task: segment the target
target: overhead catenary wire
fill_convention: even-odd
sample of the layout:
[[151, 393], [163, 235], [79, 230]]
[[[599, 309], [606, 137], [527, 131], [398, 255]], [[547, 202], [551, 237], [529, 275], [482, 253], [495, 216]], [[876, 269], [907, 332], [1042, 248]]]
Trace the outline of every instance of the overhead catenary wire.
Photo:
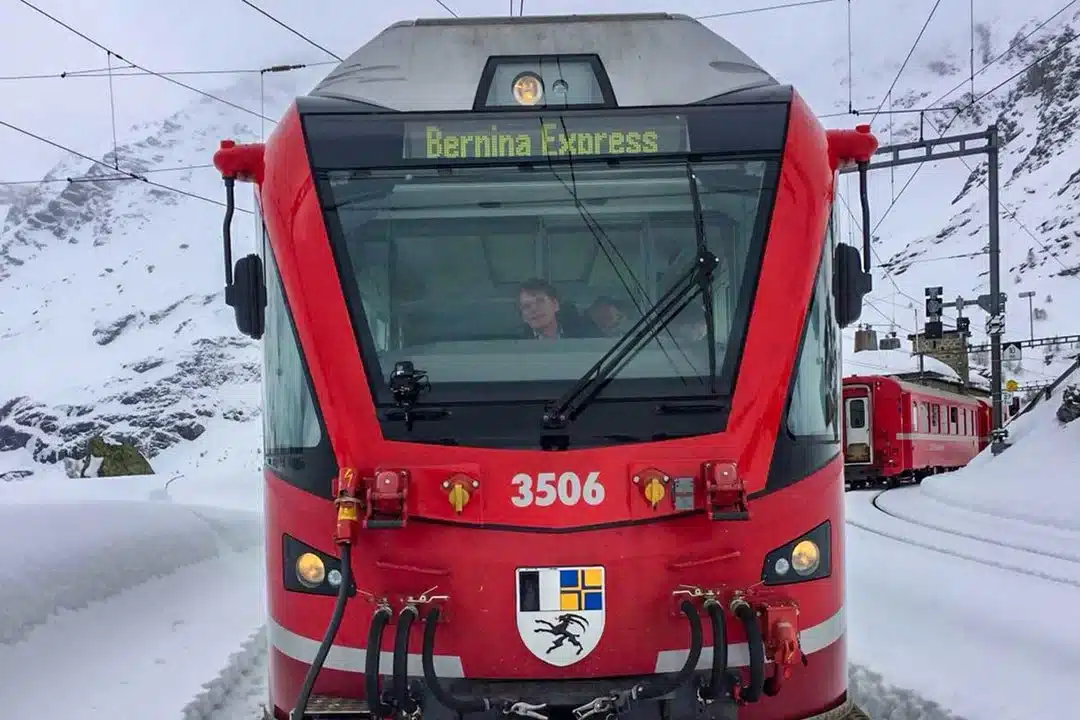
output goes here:
[[248, 0], [240, 0], [246, 5], [281, 27], [287, 30], [309, 44], [341, 62], [342, 58], [335, 53], [314, 41], [305, 35], [264, 10]]
[[[1007, 48], [985, 63], [968, 78], [964, 79], [924, 107], [885, 111], [878, 110], [877, 114], [922, 114], [932, 112], [953, 112], [962, 111], [970, 107], [1042, 60], [1056, 53], [1060, 48], [1041, 56], [999, 84], [977, 97], [973, 95], [966, 104], [938, 106], [939, 104], [966, 84], [974, 85], [974, 79], [1017, 50], [1021, 44], [1071, 7], [1077, 4], [1080, 0], [1071, 0], [1025, 34], [1011, 41]], [[869, 109], [850, 109], [845, 112], [837, 112], [817, 115], [821, 119], [850, 115], [863, 115], [873, 112]]]
[[[129, 181], [134, 179], [130, 174], [122, 173], [110, 175], [93, 175], [67, 176], [60, 178], [43, 178], [32, 180], [0, 181], [0, 186], [28, 186], [61, 183], [101, 182], [112, 181]], [[168, 172], [178, 172], [202, 169], [208, 169], [216, 167], [211, 163], [168, 167], [151, 168], [139, 171], [139, 175]], [[98, 163], [115, 170], [116, 169], [106, 163]]]
[[454, 17], [456, 18], [459, 17], [457, 13], [448, 6], [446, 4], [443, 0], [435, 0], [435, 2]]
[[[117, 172], [116, 168], [101, 160], [95, 158], [85, 153], [80, 152], [34, 132], [0, 119], [0, 125], [21, 134], [96, 164], [105, 167]], [[127, 175], [130, 179], [140, 181], [152, 186], [223, 207], [227, 206], [224, 202], [195, 193], [153, 181], [140, 174], [119, 169], [119, 174]], [[252, 211], [244, 208], [235, 208], [242, 212], [252, 213]]]
[[127, 63], [133, 67], [160, 78], [168, 82], [251, 115], [265, 120], [274, 121], [255, 111], [228, 100], [199, 89], [168, 76], [162, 75], [128, 59], [82, 32], [40, 8], [28, 0], [18, 0], [19, 2], [98, 48]]
[[798, 1], [746, 9], [707, 14], [695, 17], [696, 20], [702, 20], [743, 15], [785, 9], [807, 6], [825, 4], [836, 2], [836, 0], [796, 0]]
[[891, 94], [903, 71], [906, 67], [940, 4], [942, 0], [936, 0], [922, 27], [903, 62], [894, 77], [892, 82], [882, 99], [877, 109], [868, 121], [872, 123]]
[[[336, 65], [338, 61], [322, 61], [313, 63], [292, 63], [260, 68], [193, 70], [183, 70], [156, 72], [147, 72], [130, 65], [112, 68], [112, 77], [134, 77], [226, 75], [258, 74], [286, 69], [291, 70]], [[48, 73], [0, 76], [0, 81], [30, 81], [56, 79], [104, 78], [109, 76], [107, 67], [89, 69]]]

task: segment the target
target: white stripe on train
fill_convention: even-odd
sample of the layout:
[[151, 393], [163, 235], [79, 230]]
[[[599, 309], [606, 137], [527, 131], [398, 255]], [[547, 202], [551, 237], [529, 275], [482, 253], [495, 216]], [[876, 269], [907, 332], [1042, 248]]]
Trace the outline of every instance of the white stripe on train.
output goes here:
[[[285, 655], [308, 665], [314, 661], [320, 642], [293, 632], [270, 619], [267, 626], [270, 645]], [[799, 636], [803, 652], [810, 654], [826, 648], [841, 638], [845, 631], [844, 609], [840, 608], [834, 615], [819, 624], [802, 630]], [[366, 649], [344, 645], [333, 645], [324, 664], [325, 669], [356, 673], [364, 673], [366, 658]], [[658, 653], [654, 673], [677, 672], [685, 662], [689, 649], [662, 651]], [[443, 678], [465, 678], [460, 656], [434, 655], [435, 674]], [[748, 645], [744, 642], [729, 645], [729, 667], [744, 667], [749, 664]], [[407, 660], [409, 676], [423, 676], [421, 654], [410, 653]], [[392, 675], [392, 652], [382, 651], [380, 655], [380, 674]], [[712, 659], [712, 647], [704, 647], [697, 666], [700, 669], [709, 669]]]

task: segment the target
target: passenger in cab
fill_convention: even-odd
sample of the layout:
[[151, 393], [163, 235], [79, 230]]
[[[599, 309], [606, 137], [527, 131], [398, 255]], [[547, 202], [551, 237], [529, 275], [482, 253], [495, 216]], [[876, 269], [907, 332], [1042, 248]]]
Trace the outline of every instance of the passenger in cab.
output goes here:
[[523, 336], [539, 339], [574, 338], [596, 337], [600, 335], [599, 329], [570, 303], [561, 304], [556, 289], [549, 283], [537, 277], [526, 281], [520, 286], [518, 300], [521, 317], [526, 326]]
[[609, 296], [601, 296], [595, 300], [589, 308], [588, 313], [590, 319], [604, 336], [620, 336], [627, 332], [633, 324], [630, 320], [630, 315], [625, 303], [620, 302]]

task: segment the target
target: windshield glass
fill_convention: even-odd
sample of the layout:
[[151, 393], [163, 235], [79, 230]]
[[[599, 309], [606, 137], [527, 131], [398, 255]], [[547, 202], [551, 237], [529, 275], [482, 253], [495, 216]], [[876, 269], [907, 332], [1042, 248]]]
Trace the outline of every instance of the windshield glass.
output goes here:
[[[495, 167], [320, 172], [324, 209], [345, 285], [379, 402], [389, 401], [386, 380], [397, 361], [409, 361], [428, 374], [432, 399], [480, 401], [514, 398], [554, 398], [576, 381], [691, 265], [697, 252], [695, 213], [686, 161], [584, 162]], [[776, 173], [773, 160], [693, 162], [707, 247], [719, 258], [710, 299], [714, 311], [718, 394], [729, 393], [748, 317]], [[601, 397], [699, 395], [707, 391], [709, 366], [703, 297], [697, 295], [655, 339], [646, 344], [622, 367]]]

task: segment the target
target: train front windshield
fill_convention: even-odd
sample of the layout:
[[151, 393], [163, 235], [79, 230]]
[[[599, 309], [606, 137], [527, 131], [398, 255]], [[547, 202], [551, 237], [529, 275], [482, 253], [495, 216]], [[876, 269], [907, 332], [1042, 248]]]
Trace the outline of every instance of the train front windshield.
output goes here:
[[[777, 175], [777, 159], [759, 155], [711, 159], [554, 157], [543, 162], [446, 163], [375, 169], [315, 169], [324, 213], [377, 405], [392, 406], [388, 379], [397, 362], [408, 361], [427, 373], [431, 389], [421, 402], [477, 405], [551, 401], [566, 391], [693, 265], [699, 249], [699, 218], [706, 246], [719, 260], [708, 296], [698, 294], [650, 342], [640, 345], [597, 397], [595, 404], [677, 397], [730, 396], [748, 322]], [[706, 303], [712, 304], [715, 376], [710, 373]]]

